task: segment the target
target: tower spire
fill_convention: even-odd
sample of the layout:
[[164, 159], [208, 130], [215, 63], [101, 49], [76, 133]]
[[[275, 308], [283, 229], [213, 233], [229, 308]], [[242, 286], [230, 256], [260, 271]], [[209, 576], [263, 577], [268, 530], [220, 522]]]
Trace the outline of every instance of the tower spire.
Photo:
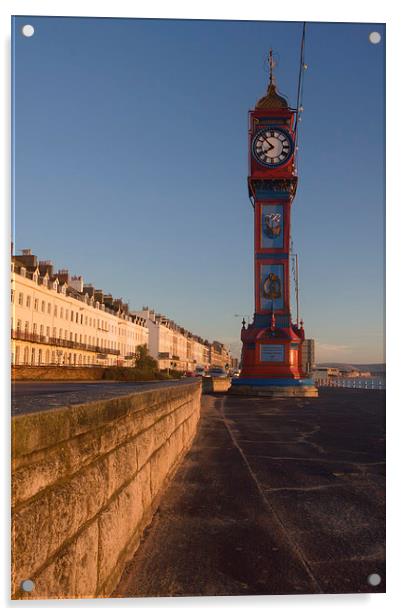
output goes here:
[[272, 47], [269, 52], [268, 60], [269, 62], [269, 85], [273, 84], [274, 86], [276, 85], [276, 81], [273, 72], [273, 70], [275, 66], [275, 62], [273, 58], [273, 54]]
[[284, 109], [288, 109], [289, 107], [287, 100], [282, 96], [279, 95], [276, 88], [276, 79], [274, 75], [274, 67], [277, 65], [273, 57], [273, 52], [272, 47], [269, 51], [268, 59], [269, 67], [269, 82], [266, 95], [259, 100], [256, 105], [256, 108]]

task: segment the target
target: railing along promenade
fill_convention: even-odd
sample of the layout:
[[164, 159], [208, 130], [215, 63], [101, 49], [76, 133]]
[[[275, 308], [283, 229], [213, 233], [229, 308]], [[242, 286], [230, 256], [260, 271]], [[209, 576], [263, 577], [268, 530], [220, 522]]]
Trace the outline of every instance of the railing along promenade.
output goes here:
[[315, 383], [317, 387], [327, 387], [360, 389], [379, 390], [385, 390], [385, 378], [359, 379], [350, 379], [331, 377], [326, 378], [315, 379]]

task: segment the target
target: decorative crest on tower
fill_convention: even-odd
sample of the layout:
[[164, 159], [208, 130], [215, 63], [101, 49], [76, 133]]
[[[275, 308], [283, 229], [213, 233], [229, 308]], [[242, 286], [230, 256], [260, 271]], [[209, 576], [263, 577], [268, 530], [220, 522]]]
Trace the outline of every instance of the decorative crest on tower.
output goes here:
[[267, 94], [258, 101], [255, 108], [278, 109], [288, 109], [289, 107], [287, 100], [283, 97], [279, 95], [276, 89], [276, 80], [274, 76], [274, 70], [273, 70], [276, 65], [273, 55], [272, 49], [270, 49], [268, 58], [269, 66], [269, 82], [267, 90]]

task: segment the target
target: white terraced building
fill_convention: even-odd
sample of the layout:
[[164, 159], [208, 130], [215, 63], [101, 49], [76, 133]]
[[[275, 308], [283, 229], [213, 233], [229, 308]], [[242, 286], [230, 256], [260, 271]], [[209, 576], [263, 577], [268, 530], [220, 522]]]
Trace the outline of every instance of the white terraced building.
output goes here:
[[135, 353], [138, 346], [149, 343], [149, 333], [145, 318], [129, 311], [128, 306], [120, 299], [115, 299], [90, 285], [85, 285], [81, 276], [70, 277], [67, 270], [61, 270], [53, 275], [53, 264], [48, 261], [38, 261], [29, 249], [22, 251], [21, 255], [13, 256], [11, 266], [11, 342], [12, 364], [17, 365], [117, 365], [132, 366], [135, 362]]
[[172, 369], [180, 371], [194, 371], [196, 367], [201, 366], [207, 370], [210, 365], [210, 346], [209, 342], [204, 340], [188, 331], [165, 316], [157, 313], [149, 308], [145, 308], [137, 314], [146, 319], [149, 330], [149, 352], [158, 361], [158, 366], [161, 370], [168, 369]]

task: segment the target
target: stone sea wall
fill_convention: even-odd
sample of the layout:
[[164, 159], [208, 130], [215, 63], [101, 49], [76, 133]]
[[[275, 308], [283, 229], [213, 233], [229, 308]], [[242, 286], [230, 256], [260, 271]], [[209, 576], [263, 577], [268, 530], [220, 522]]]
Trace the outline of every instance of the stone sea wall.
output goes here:
[[[127, 562], [137, 549], [144, 529], [150, 522], [164, 488], [190, 446], [196, 432], [200, 409], [201, 386], [198, 382], [156, 390], [136, 393], [119, 398], [14, 417], [12, 427], [12, 597], [16, 599], [79, 598], [106, 597], [113, 591]], [[35, 586], [33, 592], [25, 592], [20, 588], [23, 580], [32, 580]]]

